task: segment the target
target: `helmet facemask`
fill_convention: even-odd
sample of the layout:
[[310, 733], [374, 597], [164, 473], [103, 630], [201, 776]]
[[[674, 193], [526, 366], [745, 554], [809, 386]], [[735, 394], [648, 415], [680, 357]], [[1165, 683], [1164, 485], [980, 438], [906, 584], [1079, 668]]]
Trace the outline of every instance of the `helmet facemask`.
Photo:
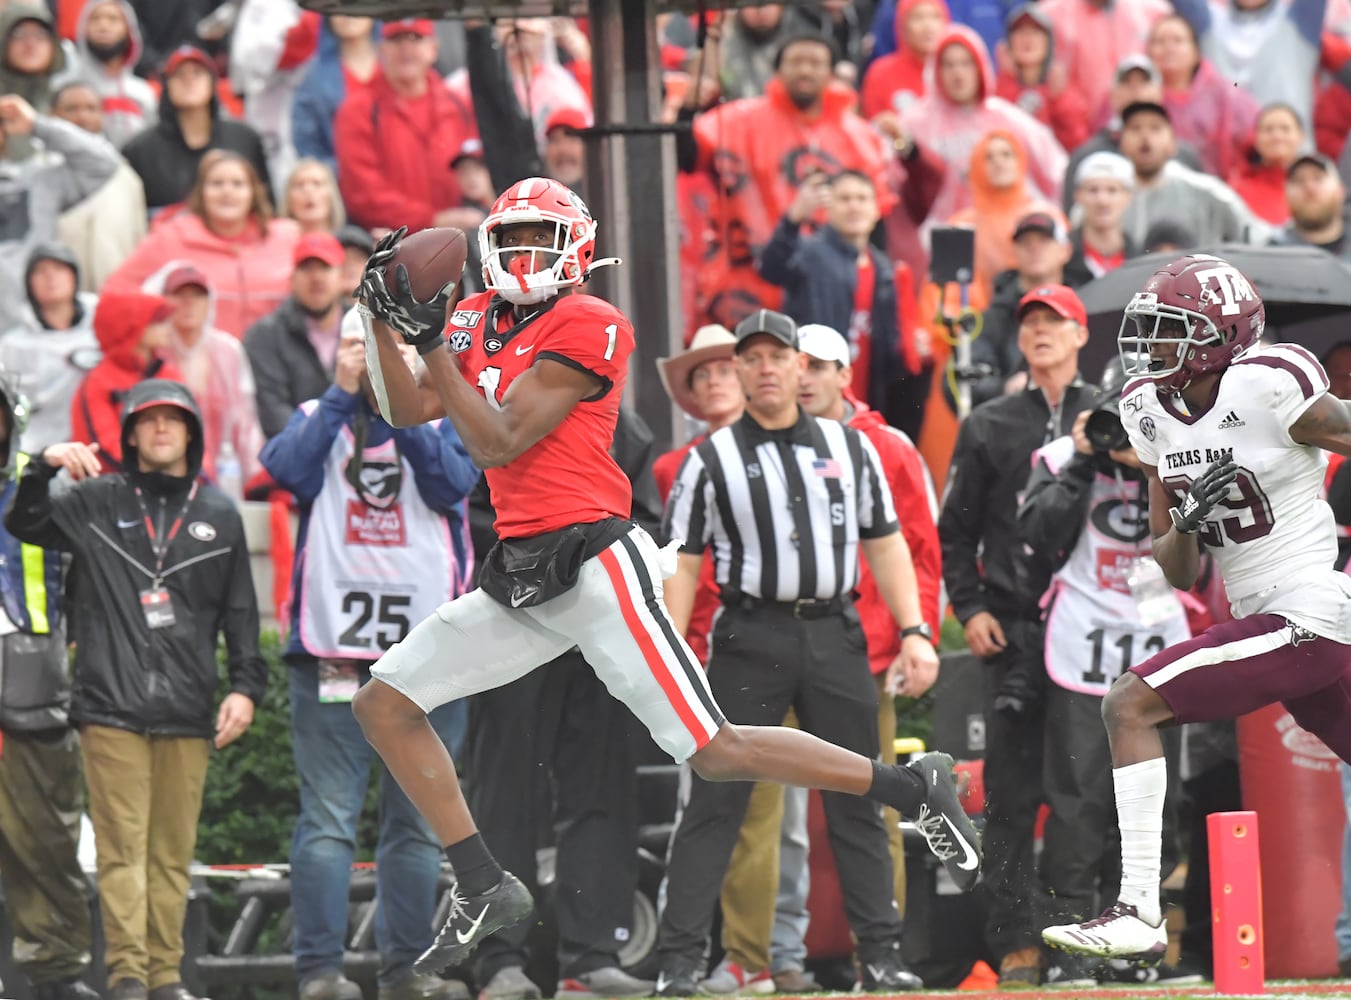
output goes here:
[[[485, 286], [515, 305], [537, 304], [555, 296], [560, 288], [582, 284], [586, 276], [578, 254], [584, 244], [595, 238], [595, 221], [569, 218], [550, 212], [533, 208], [525, 211], [516, 210], [489, 216], [479, 231]], [[553, 225], [553, 239], [549, 245], [501, 246], [498, 235], [505, 228], [527, 224]]]
[[1126, 308], [1118, 335], [1119, 351], [1126, 379], [1145, 377], [1154, 380], [1158, 387], [1175, 392], [1185, 388], [1197, 373], [1191, 365], [1199, 349], [1222, 346], [1224, 339], [1212, 320], [1203, 313], [1159, 302], [1156, 293], [1142, 292], [1136, 294]]

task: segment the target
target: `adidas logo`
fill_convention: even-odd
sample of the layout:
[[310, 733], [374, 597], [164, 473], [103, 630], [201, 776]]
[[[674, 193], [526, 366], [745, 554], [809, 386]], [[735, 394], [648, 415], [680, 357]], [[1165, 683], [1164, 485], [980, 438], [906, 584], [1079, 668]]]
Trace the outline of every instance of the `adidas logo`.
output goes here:
[[1245, 421], [1239, 418], [1236, 412], [1231, 410], [1218, 424], [1218, 429], [1231, 429], [1245, 426]]

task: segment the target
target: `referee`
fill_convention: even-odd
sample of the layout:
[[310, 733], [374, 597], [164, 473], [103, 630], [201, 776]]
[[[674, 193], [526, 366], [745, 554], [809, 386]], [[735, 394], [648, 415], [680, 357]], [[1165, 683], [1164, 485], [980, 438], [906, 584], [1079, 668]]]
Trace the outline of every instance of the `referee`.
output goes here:
[[[877, 690], [870, 672], [864, 637], [850, 594], [857, 582], [860, 543], [903, 639], [890, 671], [899, 690], [916, 697], [934, 682], [938, 663], [922, 616], [909, 552], [898, 530], [889, 488], [872, 445], [852, 428], [806, 415], [796, 404], [806, 357], [798, 352], [796, 325], [783, 314], [760, 309], [736, 328], [735, 363], [748, 402], [742, 419], [712, 434], [686, 457], [667, 504], [665, 534], [684, 541], [676, 575], [665, 584], [666, 602], [677, 627], [683, 630], [690, 613], [703, 551], [711, 544], [722, 603], [712, 631], [708, 677], [714, 696], [730, 721], [778, 726], [791, 706], [803, 730], [870, 758], [878, 757]], [[658, 995], [685, 996], [694, 992], [719, 890], [753, 786], [746, 782], [705, 783], [696, 776], [669, 850], [667, 903], [660, 923]], [[923, 986], [900, 960], [901, 921], [894, 904], [888, 840], [877, 804], [853, 796], [823, 792], [823, 802], [849, 920], [858, 944], [864, 991], [891, 992]], [[975, 875], [975, 842], [965, 855]]]

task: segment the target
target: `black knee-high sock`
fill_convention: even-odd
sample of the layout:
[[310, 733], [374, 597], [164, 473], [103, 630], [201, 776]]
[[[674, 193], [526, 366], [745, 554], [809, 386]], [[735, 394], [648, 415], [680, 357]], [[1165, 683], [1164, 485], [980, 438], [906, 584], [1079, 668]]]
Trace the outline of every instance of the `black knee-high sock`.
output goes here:
[[480, 833], [476, 833], [467, 838], [444, 848], [444, 854], [454, 871], [458, 887], [463, 894], [471, 896], [481, 894], [497, 886], [501, 881], [503, 870], [490, 853]]
[[865, 797], [896, 809], [902, 815], [909, 818], [918, 814], [920, 806], [926, 801], [927, 791], [923, 777], [907, 766], [872, 761], [873, 781]]

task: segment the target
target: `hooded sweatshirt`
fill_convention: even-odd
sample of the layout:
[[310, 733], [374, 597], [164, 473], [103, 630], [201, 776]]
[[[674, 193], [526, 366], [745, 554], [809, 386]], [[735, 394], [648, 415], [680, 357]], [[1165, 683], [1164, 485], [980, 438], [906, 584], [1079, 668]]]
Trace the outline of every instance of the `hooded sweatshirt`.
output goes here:
[[[1057, 140], [1068, 153], [1081, 145], [1090, 136], [1089, 107], [1083, 97], [1073, 86], [1069, 86], [1063, 70], [1056, 58], [1053, 24], [1036, 3], [1027, 3], [1011, 12], [1008, 26], [1010, 30], [1026, 19], [1030, 19], [1048, 38], [1047, 60], [1040, 66], [1036, 84], [1028, 85], [1023, 83], [1011, 61], [1000, 69], [996, 84], [997, 95], [1015, 104], [1052, 130]], [[1062, 79], [1053, 79], [1057, 73]]]
[[[957, 211], [970, 205], [969, 170], [972, 154], [979, 140], [990, 131], [1003, 128], [1019, 138], [1027, 154], [1029, 180], [1039, 194], [1049, 200], [1059, 200], [1067, 156], [1049, 129], [1021, 109], [994, 94], [994, 74], [987, 51], [978, 36], [965, 26], [952, 25], [942, 37], [926, 68], [926, 96], [900, 116], [902, 124], [923, 146], [942, 157], [948, 167], [942, 188], [928, 218], [935, 224], [951, 218]], [[981, 69], [981, 87], [976, 100], [968, 106], [954, 103], [936, 82], [936, 65], [945, 47], [954, 44], [965, 46]]]
[[895, 50], [874, 60], [868, 67], [864, 76], [861, 91], [861, 113], [870, 120], [883, 111], [889, 110], [899, 114], [925, 95], [925, 55], [907, 46], [905, 39], [905, 23], [911, 11], [921, 3], [932, 3], [941, 8], [945, 22], [951, 20], [946, 0], [903, 0], [895, 12]]
[[[76, 292], [76, 320], [70, 328], [63, 330], [48, 329], [43, 323], [31, 298], [21, 307], [19, 324], [0, 335], [0, 366], [14, 379], [17, 388], [27, 400], [29, 419], [24, 442], [35, 455], [49, 445], [70, 440], [70, 406], [78, 385], [99, 360], [99, 346], [93, 330], [93, 320], [98, 300], [92, 293]], [[80, 274], [79, 264], [69, 249], [59, 244], [39, 244], [30, 255], [25, 276], [25, 288], [36, 264], [43, 260], [56, 260], [72, 268], [78, 285]]]
[[[91, 0], [81, 11], [75, 37], [77, 55], [72, 67], [72, 75], [92, 85], [101, 98], [103, 133], [118, 148], [124, 146], [135, 134], [156, 121], [156, 98], [154, 90], [147, 81], [135, 75], [134, 69], [140, 58], [143, 48], [139, 23], [134, 10], [126, 0]], [[106, 5], [116, 6], [127, 24], [128, 46], [123, 55], [123, 67], [114, 71], [92, 53], [87, 37], [87, 26], [92, 11]]]
[[[241, 464], [243, 481], [248, 482], [261, 468], [259, 454], [265, 441], [258, 423], [254, 378], [241, 340], [214, 326], [216, 299], [214, 291], [207, 287], [209, 306], [203, 329], [193, 345], [186, 344], [176, 329], [171, 327], [170, 359], [178, 369], [201, 409], [205, 448], [202, 465], [208, 480], [215, 482], [217, 457], [223, 442], [230, 441]], [[179, 267], [192, 265], [188, 260], [171, 260], [147, 279], [142, 290], [151, 295], [161, 295], [168, 275]]]
[[31, 249], [39, 243], [56, 241], [60, 214], [95, 193], [116, 173], [120, 162], [114, 149], [101, 137], [89, 134], [67, 122], [38, 115], [33, 135], [49, 150], [61, 156], [32, 156], [17, 162], [0, 158], [0, 331], [16, 325], [20, 309], [26, 298], [24, 278]]
[[[969, 174], [972, 204], [952, 217], [950, 225], [969, 226], [975, 228], [975, 282], [987, 295], [991, 291], [994, 277], [1003, 271], [1015, 266], [1013, 233], [1018, 221], [1036, 200], [1027, 184], [1027, 156], [1017, 136], [1006, 130], [994, 130], [982, 137], [972, 152]], [[988, 147], [994, 138], [1002, 138], [1012, 145], [1018, 164], [1017, 177], [1011, 185], [1003, 188], [992, 187], [988, 176], [986, 158]]]
[[212, 149], [232, 150], [247, 158], [267, 189], [271, 190], [271, 182], [262, 142], [256, 131], [246, 124], [221, 119], [219, 100], [214, 89], [209, 108], [213, 123], [211, 133], [206, 145], [199, 149], [189, 148], [182, 134], [177, 111], [171, 104], [166, 87], [160, 97], [156, 124], [141, 131], [124, 146], [123, 154], [144, 183], [146, 204], [152, 213], [161, 208], [183, 202], [195, 183], [199, 164], [206, 152]]
[[33, 75], [17, 73], [4, 60], [10, 34], [19, 23], [25, 21], [36, 21], [46, 26], [55, 35], [54, 19], [44, 3], [22, 2], [0, 7], [0, 94], [12, 94], [25, 98], [39, 113], [50, 110], [51, 83], [53, 78], [65, 70], [68, 62], [65, 48], [58, 38], [54, 45], [52, 61], [47, 72]]
[[833, 83], [824, 90], [821, 112], [813, 117], [796, 107], [778, 76], [771, 80], [764, 95], [725, 103], [695, 118], [696, 169], [714, 172], [721, 185], [710, 219], [718, 249], [699, 274], [698, 298], [701, 313], [729, 327], [757, 307], [777, 308], [782, 292], [755, 274], [755, 260], [794, 198], [801, 180], [817, 169], [833, 174], [842, 169], [854, 169], [873, 179], [882, 215], [891, 211], [896, 199], [886, 179], [887, 154], [879, 135], [852, 110], [854, 92]]
[[153, 295], [104, 291], [94, 316], [94, 330], [104, 357], [78, 387], [71, 404], [71, 439], [98, 445], [104, 471], [120, 470], [122, 466], [122, 409], [129, 390], [144, 379], [158, 378], [182, 381], [177, 369], [159, 356], [147, 361], [135, 353], [147, 326], [168, 317], [173, 308], [164, 298]]

